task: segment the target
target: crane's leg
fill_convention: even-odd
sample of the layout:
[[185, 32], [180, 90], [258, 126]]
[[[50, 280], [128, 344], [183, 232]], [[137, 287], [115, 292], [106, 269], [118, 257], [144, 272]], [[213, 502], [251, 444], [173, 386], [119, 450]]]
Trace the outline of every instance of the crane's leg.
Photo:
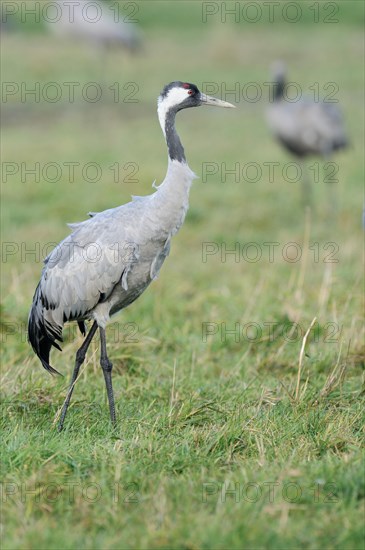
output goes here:
[[109, 404], [111, 422], [114, 426], [116, 423], [116, 419], [114, 398], [112, 384], [112, 379], [111, 375], [113, 366], [109, 359], [107, 355], [105, 329], [99, 326], [100, 333], [101, 351], [100, 362], [103, 372], [105, 381]]
[[58, 431], [62, 431], [64, 422], [75, 384], [79, 373], [80, 368], [84, 361], [87, 350], [94, 336], [98, 326], [95, 320], [92, 326], [81, 347], [77, 350], [74, 369], [71, 380], [70, 385], [66, 399], [63, 406], [60, 418], [58, 425]]
[[326, 162], [325, 166], [330, 167], [329, 173], [325, 173], [324, 178], [327, 185], [327, 189], [328, 199], [327, 198], [328, 206], [328, 213], [327, 213], [329, 220], [336, 220], [338, 212], [338, 191], [337, 193], [338, 180], [333, 177], [334, 176], [332, 168], [334, 164], [330, 162], [331, 160], [330, 154], [328, 152], [324, 154], [324, 158]]
[[310, 177], [307, 166], [304, 162], [301, 163], [302, 171], [302, 179], [301, 183], [302, 191], [302, 203], [304, 207], [308, 206], [313, 208], [312, 184], [311, 183]]

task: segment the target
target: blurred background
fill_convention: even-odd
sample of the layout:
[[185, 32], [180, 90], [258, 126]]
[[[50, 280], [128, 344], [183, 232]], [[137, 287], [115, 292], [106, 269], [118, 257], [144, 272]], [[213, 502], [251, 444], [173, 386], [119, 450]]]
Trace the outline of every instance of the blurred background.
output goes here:
[[[162, 182], [166, 168], [166, 149], [156, 115], [156, 98], [165, 84], [173, 80], [188, 80], [207, 92], [237, 104], [235, 113], [193, 109], [178, 116], [177, 123], [190, 165], [200, 178], [193, 186], [190, 209], [184, 231], [177, 237], [165, 282], [173, 279], [178, 272], [188, 286], [201, 270], [206, 285], [225, 286], [235, 295], [230, 279], [235, 269], [243, 307], [246, 299], [242, 286], [252, 289], [258, 278], [276, 276], [268, 273], [262, 263], [222, 264], [218, 270], [205, 270], [200, 255], [201, 242], [302, 241], [306, 216], [300, 204], [300, 184], [292, 171], [286, 178], [285, 165], [296, 160], [274, 140], [264, 119], [269, 97], [270, 66], [278, 58], [286, 63], [289, 79], [301, 87], [302, 95], [335, 98], [341, 107], [351, 146], [336, 155], [338, 217], [330, 214], [322, 158], [310, 158], [313, 178], [316, 170], [318, 183], [314, 187], [315, 211], [310, 220], [312, 241], [335, 241], [341, 249], [340, 267], [347, 275], [346, 285], [351, 286], [359, 275], [363, 169], [362, 9], [361, 2], [316, 3], [313, 9], [305, 2], [289, 8], [285, 2], [272, 9], [267, 6], [212, 2], [100, 2], [102, 22], [85, 24], [85, 20], [99, 19], [99, 13], [90, 5], [82, 21], [76, 9], [74, 26], [67, 24], [68, 13], [61, 3], [28, 3], [2, 2], [2, 151], [3, 165], [3, 239], [33, 250], [34, 243], [57, 242], [66, 234], [65, 222], [83, 219], [88, 210], [100, 210], [129, 201], [130, 195], [150, 193], [152, 181]], [[6, 289], [3, 301], [6, 315], [25, 317], [41, 266], [30, 255], [23, 259], [16, 250], [3, 265]], [[278, 162], [273, 181], [265, 164]], [[186, 244], [195, 253], [187, 259]], [[294, 267], [284, 262], [284, 274]], [[324, 270], [322, 264], [313, 268]]]
[[[40, 272], [44, 243], [56, 243], [68, 232], [65, 223], [83, 219], [88, 211], [97, 211], [127, 202], [132, 194], [150, 193], [152, 181], [162, 182], [168, 157], [156, 114], [156, 98], [165, 84], [176, 79], [195, 83], [200, 89], [237, 104], [236, 112], [219, 112], [210, 109], [188, 110], [176, 119], [189, 164], [200, 178], [193, 186], [186, 225], [176, 240], [163, 279], [152, 288], [152, 293], [186, 292], [197, 303], [206, 291], [224, 295], [224, 308], [235, 309], [237, 303], [225, 299], [239, 294], [242, 314], [253, 288], [262, 283], [262, 296], [285, 292], [297, 263], [288, 263], [279, 251], [272, 270], [266, 253], [259, 262], [221, 262], [220, 253], [209, 259], [215, 270], [207, 269], [201, 259], [202, 243], [209, 241], [226, 244], [270, 241], [303, 243], [306, 222], [310, 240], [319, 243], [321, 257], [305, 275], [316, 278], [305, 299], [322, 285], [324, 269], [336, 268], [337, 300], [347, 302], [347, 289], [353, 288], [360, 275], [361, 220], [363, 185], [363, 134], [362, 7], [360, 2], [315, 3], [311, 8], [306, 1], [290, 7], [284, 2], [274, 8], [243, 3], [195, 2], [99, 2], [100, 13], [88, 1], [80, 5], [87, 10], [82, 18], [79, 7], [74, 13], [75, 25], [66, 24], [69, 13], [61, 3], [40, 3], [2, 2], [2, 75], [3, 241], [10, 242], [3, 265], [4, 284], [3, 311], [7, 318], [25, 321], [32, 294]], [[289, 81], [295, 82], [303, 96], [335, 99], [341, 107], [351, 147], [334, 155], [338, 213], [330, 213], [323, 158], [309, 158], [310, 177], [316, 180], [313, 191], [315, 207], [305, 223], [305, 211], [300, 202], [300, 182], [286, 164], [297, 161], [274, 140], [264, 117], [269, 101], [270, 66], [279, 59], [286, 63]], [[337, 242], [339, 264], [323, 263], [327, 242]], [[267, 163], [278, 163], [271, 177]], [[277, 309], [279, 305], [270, 299], [266, 306]], [[189, 293], [199, 283], [199, 293]], [[84, 23], [101, 18], [101, 23]]]
[[[250, 503], [244, 514], [234, 508], [235, 520], [224, 515], [230, 508], [213, 508], [220, 519], [214, 526], [202, 511], [200, 483], [231, 473], [238, 479], [276, 479], [289, 461], [303, 461], [304, 480], [336, 479], [337, 461], [329, 471], [324, 460], [335, 455], [346, 469], [356, 446], [355, 428], [361, 415], [357, 408], [363, 364], [363, 230], [364, 138], [363, 3], [356, 0], [329, 2], [222, 2], [172, 1], [92, 2], [85, 16], [92, 20], [104, 12], [103, 25], [67, 24], [59, 2], [2, 2], [1, 45], [2, 85], [2, 327], [3, 391], [8, 403], [19, 400], [21, 407], [3, 416], [10, 434], [9, 479], [14, 480], [14, 456], [19, 457], [18, 480], [93, 479], [99, 482], [114, 471], [103, 465], [105, 448], [114, 460], [115, 479], [121, 475], [120, 456], [125, 457], [122, 474], [139, 483], [145, 497], [145, 517], [153, 516], [146, 538], [136, 538], [136, 547], [159, 547], [184, 538], [187, 524], [198, 537], [188, 548], [207, 547], [236, 547], [246, 526], [254, 548], [270, 532], [291, 538], [287, 548], [297, 546], [297, 527], [285, 532], [288, 515], [275, 524], [275, 511], [264, 516], [272, 527], [262, 534], [262, 517]], [[152, 193], [152, 182], [161, 183], [167, 168], [167, 150], [157, 118], [156, 100], [164, 85], [176, 79], [194, 83], [203, 91], [236, 104], [236, 110], [189, 109], [177, 115], [177, 127], [190, 166], [198, 176], [191, 190], [189, 213], [159, 277], [137, 303], [114, 319], [121, 332], [109, 340], [115, 391], [126, 440], [115, 443], [110, 436], [104, 390], [95, 351], [75, 393], [77, 446], [64, 452], [62, 440], [54, 439], [49, 453], [50, 421], [64, 400], [67, 380], [48, 377], [26, 342], [26, 319], [45, 256], [69, 232], [66, 223], [84, 220], [89, 211], [99, 211], [128, 202], [131, 196]], [[272, 64], [279, 59], [286, 64], [289, 78], [307, 98], [338, 100], [350, 146], [328, 158], [313, 156], [305, 161], [313, 182], [313, 207], [305, 209], [301, 203], [301, 184], [287, 164], [298, 162], [273, 136], [266, 121]], [[39, 528], [15, 523], [20, 507], [8, 517], [15, 534], [8, 547], [39, 547], [40, 532], [47, 547], [71, 547], [67, 536], [90, 548], [95, 543], [86, 538], [103, 524], [105, 509], [87, 507], [84, 500], [75, 514], [72, 504], [60, 505], [60, 517], [80, 517], [85, 536], [69, 535], [67, 522], [57, 523], [50, 506], [39, 514]], [[302, 537], [310, 548], [326, 547], [326, 532], [347, 533], [350, 515], [337, 522], [337, 508], [331, 504], [320, 517], [313, 541], [307, 525], [318, 517], [313, 501], [308, 517], [298, 513]], [[346, 382], [333, 403], [333, 437], [327, 430], [326, 402], [317, 425], [309, 396], [319, 394], [330, 372], [346, 356]], [[317, 338], [310, 338], [305, 363], [308, 390], [298, 414], [287, 394], [295, 389], [301, 338], [315, 316], [317, 320]], [[141, 508], [116, 513], [112, 507], [108, 518], [121, 537], [121, 516], [128, 531], [143, 533]], [[216, 403], [216, 410], [240, 410], [241, 418], [252, 413], [262, 427], [249, 433], [250, 420], [228, 423], [216, 412], [201, 418], [202, 402]], [[68, 377], [80, 336], [67, 336], [62, 354], [52, 351], [52, 365]], [[161, 524], [172, 530], [161, 510], [176, 505], [177, 515], [184, 509], [180, 535], [159, 538]], [[175, 408], [170, 384], [177, 364], [176, 411], [182, 411], [181, 403], [191, 403], [192, 413], [173, 436]], [[262, 331], [238, 338], [222, 335], [222, 322], [228, 328], [256, 323]], [[338, 209], [331, 209], [326, 180], [332, 174]], [[204, 322], [221, 328], [214, 336], [203, 339]], [[171, 474], [172, 484], [163, 499], [159, 497], [164, 477]], [[155, 419], [166, 412], [168, 423], [155, 435]], [[135, 323], [138, 341], [128, 339], [125, 323]], [[273, 429], [273, 406], [280, 401], [283, 413]], [[87, 416], [82, 402], [103, 404], [100, 414], [91, 407]], [[99, 531], [99, 547], [119, 547], [113, 538], [106, 543]], [[308, 430], [300, 433], [301, 417], [308, 415]], [[159, 459], [152, 460], [151, 441], [159, 448]], [[213, 243], [214, 254], [204, 256], [206, 243]], [[265, 455], [275, 462], [272, 471], [266, 470]], [[223, 534], [231, 524], [237, 540]], [[278, 330], [288, 325], [292, 341]], [[291, 334], [291, 323], [301, 326], [298, 335]], [[214, 468], [210, 478], [204, 477], [204, 467]], [[223, 250], [233, 250], [240, 255], [225, 255]], [[243, 470], [252, 459], [251, 474]], [[274, 256], [266, 243], [275, 243]], [[133, 407], [136, 422], [127, 415]], [[360, 486], [354, 474], [352, 488]], [[32, 517], [31, 504], [25, 517]]]

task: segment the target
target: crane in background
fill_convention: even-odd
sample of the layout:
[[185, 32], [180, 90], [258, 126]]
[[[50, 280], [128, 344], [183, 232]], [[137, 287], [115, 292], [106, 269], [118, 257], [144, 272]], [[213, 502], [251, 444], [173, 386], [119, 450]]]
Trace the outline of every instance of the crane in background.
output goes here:
[[[310, 156], [320, 156], [327, 160], [331, 158], [334, 152], [347, 146], [348, 142], [340, 109], [335, 103], [328, 103], [301, 96], [298, 101], [290, 102], [285, 99], [285, 92], [287, 83], [286, 76], [286, 68], [283, 62], [276, 62], [273, 66], [273, 96], [266, 112], [268, 125], [275, 137], [285, 149], [300, 161]], [[311, 184], [307, 170], [303, 164], [302, 194], [304, 205], [311, 204], [312, 200]], [[335, 203], [333, 191], [331, 188], [329, 201]]]
[[78, 39], [88, 41], [98, 47], [105, 49], [112, 47], [118, 47], [133, 52], [141, 46], [142, 40], [141, 34], [136, 24], [128, 20], [128, 16], [122, 17], [122, 14], [118, 15], [112, 11], [106, 2], [90, 2], [87, 0], [78, 0], [74, 3], [66, 0], [56, 0], [58, 5], [57, 16], [54, 21], [47, 21], [48, 28], [55, 34], [67, 38]]

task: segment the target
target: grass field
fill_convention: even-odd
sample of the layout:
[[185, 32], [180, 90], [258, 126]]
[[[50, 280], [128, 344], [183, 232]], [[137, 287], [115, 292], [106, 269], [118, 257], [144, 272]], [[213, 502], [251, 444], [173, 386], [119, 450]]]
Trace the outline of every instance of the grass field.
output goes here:
[[[287, 23], [279, 14], [271, 24], [266, 14], [257, 24], [244, 21], [223, 23], [219, 13], [202, 22], [202, 2], [137, 2], [145, 43], [144, 51], [133, 56], [113, 50], [104, 57], [86, 43], [56, 39], [30, 20], [2, 36], [2, 80], [15, 86], [2, 105], [2, 371], [2, 549], [125, 549], [174, 548], [189, 549], [292, 548], [361, 550], [364, 546], [364, 365], [362, 225], [364, 166], [363, 66], [363, 3], [355, 1], [335, 2], [337, 23], [324, 23], [326, 2], [319, 2], [319, 23], [313, 22], [312, 2], [300, 2], [302, 17], [295, 23]], [[83, 340], [73, 327], [66, 328], [62, 355], [54, 350], [51, 364], [65, 376], [52, 378], [43, 369], [26, 342], [27, 315], [46, 253], [67, 234], [66, 222], [84, 220], [87, 214], [127, 202], [132, 194], [150, 194], [152, 182], [164, 179], [167, 160], [166, 149], [156, 115], [156, 99], [164, 84], [177, 79], [188, 80], [224, 99], [224, 90], [239, 89], [240, 98], [227, 94], [226, 99], [238, 104], [236, 110], [193, 109], [179, 114], [177, 124], [189, 163], [199, 177], [192, 187], [189, 213], [159, 277], [136, 303], [114, 318], [108, 332], [118, 419], [117, 429], [111, 429], [96, 340], [93, 344], [76, 388], [63, 432], [59, 434], [53, 425], [65, 397], [76, 350]], [[292, 79], [309, 95], [317, 83], [321, 97], [333, 90], [343, 109], [351, 147], [333, 158], [338, 182], [331, 184], [339, 205], [336, 217], [330, 213], [324, 163], [318, 158], [318, 181], [314, 186], [315, 210], [301, 208], [299, 182], [290, 181], [287, 164], [294, 161], [271, 138], [264, 119], [270, 63], [277, 58], [285, 59]], [[90, 82], [99, 82], [103, 92], [100, 102], [85, 101], [81, 93]], [[262, 90], [261, 101], [250, 102], [247, 82]], [[50, 83], [56, 83], [62, 91], [60, 99], [52, 102]], [[77, 82], [73, 104], [68, 99], [66, 82]], [[38, 84], [39, 100], [21, 92]], [[268, 162], [278, 162], [273, 182], [269, 179]], [[114, 102], [115, 83], [119, 83], [120, 99]], [[302, 340], [313, 321], [304, 350]]]

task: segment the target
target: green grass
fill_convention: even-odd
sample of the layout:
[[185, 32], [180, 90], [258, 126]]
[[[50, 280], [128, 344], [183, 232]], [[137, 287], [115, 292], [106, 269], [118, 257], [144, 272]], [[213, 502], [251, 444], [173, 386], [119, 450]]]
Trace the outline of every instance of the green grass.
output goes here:
[[[200, 2], [140, 3], [139, 17], [148, 47], [139, 57], [110, 51], [103, 68], [100, 54], [83, 44], [50, 40], [43, 28], [2, 36], [3, 81], [32, 85], [75, 81], [114, 84], [137, 83], [137, 103], [113, 103], [110, 92], [98, 104], [87, 103], [78, 95], [71, 106], [64, 95], [59, 103], [20, 101], [17, 94], [3, 104], [2, 161], [19, 163], [58, 163], [62, 169], [59, 181], [21, 179], [21, 170], [2, 184], [2, 234], [8, 255], [2, 256], [2, 549], [68, 549], [173, 548], [190, 549], [257, 548], [364, 549], [364, 379], [362, 265], [363, 108], [362, 29], [363, 8], [360, 2], [340, 2], [339, 24], [312, 24], [306, 10], [301, 23], [202, 24]], [[76, 350], [83, 340], [72, 327], [65, 330], [63, 353], [52, 352], [52, 364], [66, 378], [50, 378], [25, 342], [27, 314], [42, 265], [42, 253], [67, 234], [65, 223], [84, 219], [88, 211], [96, 211], [129, 201], [131, 194], [149, 194], [153, 180], [162, 181], [166, 168], [166, 151], [156, 116], [156, 98], [164, 84], [177, 78], [197, 83], [217, 82], [219, 96], [223, 86], [268, 81], [268, 67], [276, 57], [287, 60], [291, 80], [301, 83], [305, 92], [317, 81], [323, 97], [326, 82], [336, 82], [352, 146], [332, 159], [338, 164], [338, 217], [329, 219], [328, 195], [320, 160], [320, 181], [314, 186], [315, 212], [305, 214], [301, 208], [299, 184], [285, 181], [281, 169], [292, 160], [271, 138], [264, 121], [265, 95], [259, 103], [240, 102], [236, 112], [202, 109], [181, 113], [176, 121], [190, 165], [200, 177], [193, 185], [188, 216], [158, 279], [136, 303], [113, 319], [108, 335], [118, 416], [117, 429], [110, 427], [97, 341], [93, 343], [75, 390], [63, 433], [57, 434], [54, 423], [64, 400]], [[257, 162], [263, 172], [257, 182], [221, 176], [222, 162], [228, 169]], [[81, 169], [88, 162], [99, 163], [103, 176], [95, 184], [84, 180]], [[218, 172], [202, 183], [203, 163], [218, 163]], [[273, 184], [269, 182], [264, 162], [280, 162]], [[127, 162], [137, 163], [136, 182], [124, 181]], [[231, 255], [222, 263], [221, 247], [241, 250], [239, 262]], [[253, 243], [263, 251], [259, 261], [250, 261], [248, 243]], [[219, 251], [203, 260], [204, 243], [216, 243]], [[292, 241], [300, 246], [301, 260], [291, 261], [294, 250], [285, 247]], [[79, 162], [71, 184], [64, 162]], [[110, 166], [119, 161], [121, 181], [115, 184]], [[303, 336], [316, 316], [316, 321], [301, 356]], [[278, 243], [273, 260], [269, 262], [268, 242]], [[239, 335], [223, 332], [238, 327]]]

